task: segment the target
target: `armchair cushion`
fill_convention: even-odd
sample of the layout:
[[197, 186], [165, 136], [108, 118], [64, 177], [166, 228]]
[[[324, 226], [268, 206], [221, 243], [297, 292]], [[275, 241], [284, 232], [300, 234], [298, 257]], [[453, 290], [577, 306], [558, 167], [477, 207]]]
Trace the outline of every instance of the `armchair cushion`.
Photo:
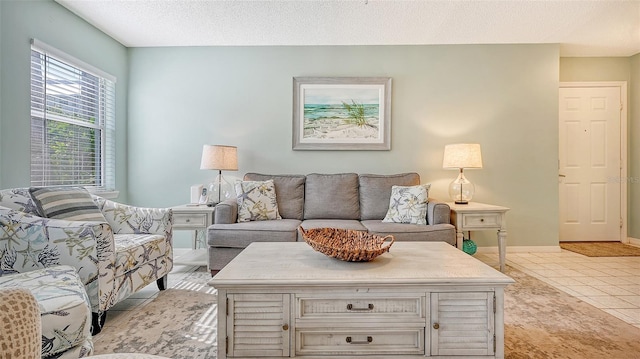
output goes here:
[[119, 276], [132, 270], [141, 264], [149, 262], [165, 255], [168, 250], [168, 243], [164, 236], [156, 234], [115, 234], [116, 261], [116, 271], [115, 275]]
[[39, 213], [42, 217], [49, 218], [62, 219], [74, 221], [91, 221], [106, 222], [105, 218], [93, 200], [91, 195], [86, 189], [78, 187], [31, 187], [29, 191], [38, 209]]

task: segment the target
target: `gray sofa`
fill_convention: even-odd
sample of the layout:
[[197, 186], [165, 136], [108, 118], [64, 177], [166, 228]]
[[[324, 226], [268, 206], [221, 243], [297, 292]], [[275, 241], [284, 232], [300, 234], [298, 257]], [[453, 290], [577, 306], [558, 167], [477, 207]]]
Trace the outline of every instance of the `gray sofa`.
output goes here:
[[429, 198], [427, 214], [427, 225], [381, 222], [388, 211], [392, 185], [411, 186], [420, 184], [420, 176], [416, 173], [407, 173], [391, 175], [357, 174], [353, 173], [331, 174], [288, 175], [272, 175], [248, 173], [243, 178], [247, 181], [261, 181], [273, 179], [275, 187], [278, 210], [282, 219], [237, 223], [238, 207], [235, 199], [230, 199], [220, 203], [215, 208], [214, 224], [208, 228], [207, 237], [209, 260], [209, 269], [215, 274], [251, 243], [259, 241], [266, 242], [299, 241], [303, 240], [298, 230], [299, 225], [306, 229], [324, 227], [359, 230], [385, 236], [392, 235], [399, 241], [443, 241], [455, 246], [456, 242], [455, 228], [450, 223], [450, 207], [446, 204]]

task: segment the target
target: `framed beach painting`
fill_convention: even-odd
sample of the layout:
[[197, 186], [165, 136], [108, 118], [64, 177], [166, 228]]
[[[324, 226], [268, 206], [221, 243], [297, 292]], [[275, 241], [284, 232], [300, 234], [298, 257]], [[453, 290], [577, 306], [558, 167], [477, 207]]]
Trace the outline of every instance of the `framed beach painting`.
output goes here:
[[391, 96], [391, 78], [383, 77], [293, 77], [293, 150], [390, 150]]

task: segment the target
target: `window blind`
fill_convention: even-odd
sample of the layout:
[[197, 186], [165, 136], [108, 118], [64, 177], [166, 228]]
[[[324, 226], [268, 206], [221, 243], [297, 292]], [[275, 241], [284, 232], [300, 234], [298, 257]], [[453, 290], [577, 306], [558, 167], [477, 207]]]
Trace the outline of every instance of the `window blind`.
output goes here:
[[115, 186], [115, 79], [116, 78], [36, 40], [32, 40], [31, 57], [31, 186], [75, 185], [89, 187], [95, 187], [100, 190], [113, 190]]

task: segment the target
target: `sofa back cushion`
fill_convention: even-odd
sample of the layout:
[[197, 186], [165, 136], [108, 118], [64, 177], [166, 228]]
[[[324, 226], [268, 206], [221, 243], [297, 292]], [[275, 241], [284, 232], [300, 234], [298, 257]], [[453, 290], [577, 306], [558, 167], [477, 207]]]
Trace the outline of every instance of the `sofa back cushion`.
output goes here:
[[420, 184], [420, 176], [416, 173], [404, 173], [400, 174], [385, 175], [365, 174], [359, 175], [360, 197], [361, 220], [382, 220], [388, 212], [392, 188], [394, 185], [399, 186], [412, 186]]
[[358, 220], [360, 217], [360, 209], [358, 183], [358, 175], [354, 173], [332, 174], [313, 174], [307, 175], [305, 189], [304, 214], [304, 219], [351, 219]]
[[248, 173], [244, 175], [244, 181], [260, 181], [273, 180], [274, 182], [279, 215], [285, 219], [294, 219], [303, 220], [305, 187], [305, 175], [273, 175], [254, 173]]
[[0, 206], [38, 216], [40, 216], [37, 208], [29, 192], [29, 188], [12, 188], [10, 189], [6, 189], [0, 190]]

